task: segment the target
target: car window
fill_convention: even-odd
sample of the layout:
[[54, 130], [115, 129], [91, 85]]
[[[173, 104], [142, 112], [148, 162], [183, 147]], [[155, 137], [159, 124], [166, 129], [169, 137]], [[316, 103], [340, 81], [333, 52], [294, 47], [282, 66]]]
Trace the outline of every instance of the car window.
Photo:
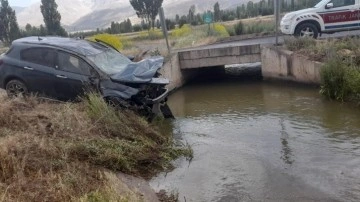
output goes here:
[[61, 70], [69, 72], [78, 74], [91, 75], [91, 66], [86, 62], [82, 59], [80, 58], [65, 52], [60, 51], [58, 54], [58, 68]]
[[105, 51], [98, 54], [94, 55], [87, 56], [89, 60], [90, 60], [98, 67], [107, 74], [113, 74], [120, 73], [124, 71], [125, 71], [128, 66], [128, 65], [132, 63], [129, 58], [128, 58], [116, 51], [112, 49], [109, 49]]
[[21, 60], [22, 60], [33, 63], [50, 67], [54, 67], [55, 57], [56, 59], [56, 53], [53, 49], [47, 48], [31, 48], [29, 49], [23, 50], [20, 54]]
[[342, 7], [346, 6], [355, 5], [355, 0], [331, 0], [330, 3], [333, 3], [335, 9], [337, 7]]

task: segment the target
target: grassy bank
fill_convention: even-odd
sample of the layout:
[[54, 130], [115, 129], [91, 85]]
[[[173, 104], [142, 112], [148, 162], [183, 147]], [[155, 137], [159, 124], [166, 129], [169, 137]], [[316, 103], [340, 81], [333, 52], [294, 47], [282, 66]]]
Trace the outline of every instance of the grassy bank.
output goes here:
[[290, 38], [285, 40], [285, 44], [288, 49], [294, 51], [299, 54], [306, 55], [309, 59], [325, 63], [321, 71], [321, 93], [328, 98], [343, 101], [352, 101], [360, 103], [360, 37], [350, 37], [348, 38], [339, 39], [317, 40], [306, 38], [298, 38], [300, 39]]
[[[225, 22], [211, 23], [210, 27], [206, 24], [194, 26], [187, 24], [169, 31], [169, 42], [172, 49], [179, 49], [193, 47], [210, 44], [230, 36], [250, 34], [259, 35], [266, 35], [274, 33], [275, 27], [273, 17], [265, 16], [267, 17], [261, 17]], [[135, 33], [127, 34], [117, 34], [110, 37], [103, 34], [98, 35], [95, 37], [106, 38], [106, 41], [110, 41], [123, 53], [129, 55], [137, 55], [144, 51], [154, 52], [158, 52], [165, 56], [168, 54], [167, 47], [162, 31], [156, 28], [149, 31], [147, 30]], [[89, 38], [94, 38], [94, 36]]]
[[128, 111], [118, 112], [109, 107], [102, 99], [95, 95], [90, 95], [84, 102], [76, 104], [72, 103], [65, 104], [41, 102], [33, 98], [25, 100], [9, 100], [1, 95], [0, 113], [0, 201], [142, 201], [142, 197], [132, 192], [122, 185], [115, 173], [119, 172], [147, 178], [160, 171], [171, 168], [171, 161], [183, 155], [192, 156], [191, 150], [183, 145], [177, 146], [174, 141], [171, 134], [162, 134], [154, 127], [141, 118]]
[[9, 49], [7, 48], [0, 48], [0, 56], [3, 52], [4, 53]]

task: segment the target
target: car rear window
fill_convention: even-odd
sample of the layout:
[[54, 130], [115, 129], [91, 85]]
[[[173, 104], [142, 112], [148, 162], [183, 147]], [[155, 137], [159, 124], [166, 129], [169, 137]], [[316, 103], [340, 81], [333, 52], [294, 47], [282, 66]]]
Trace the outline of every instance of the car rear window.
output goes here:
[[21, 60], [41, 65], [50, 67], [54, 67], [56, 56], [56, 52], [53, 50], [49, 48], [31, 48], [29, 49], [23, 50], [21, 53]]

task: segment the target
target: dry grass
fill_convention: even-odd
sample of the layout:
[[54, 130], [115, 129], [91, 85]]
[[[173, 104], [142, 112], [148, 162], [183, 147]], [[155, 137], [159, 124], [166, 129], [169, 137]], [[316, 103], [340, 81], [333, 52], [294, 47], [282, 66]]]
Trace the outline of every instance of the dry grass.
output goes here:
[[325, 62], [331, 59], [338, 57], [342, 58], [346, 62], [350, 62], [356, 65], [360, 65], [360, 37], [350, 37], [338, 39], [334, 38], [323, 40], [315, 40], [311, 38], [297, 38], [291, 37], [285, 39], [285, 46], [290, 50], [308, 57], [312, 60], [323, 62]]
[[252, 24], [256, 23], [260, 21], [265, 22], [274, 23], [274, 16], [272, 15], [268, 16], [260, 16], [253, 18], [243, 19], [231, 21], [221, 23], [224, 24], [226, 26], [233, 26], [240, 22], [244, 23], [245, 24]]
[[186, 149], [176, 148], [170, 135], [163, 135], [151, 128], [147, 122], [130, 112], [117, 112], [105, 104], [103, 100], [95, 95], [90, 95], [88, 99], [82, 103], [76, 104], [71, 103], [59, 104], [38, 101], [34, 98], [29, 98], [25, 101], [20, 99], [10, 100], [0, 95], [0, 201], [127, 201], [136, 198], [133, 193], [128, 192], [120, 194], [115, 190], [116, 185], [114, 177], [110, 177], [112, 172], [120, 171], [126, 173], [146, 177], [171, 166], [170, 161], [185, 153]]
[[4, 53], [9, 49], [7, 48], [0, 48], [0, 56], [3, 52]]

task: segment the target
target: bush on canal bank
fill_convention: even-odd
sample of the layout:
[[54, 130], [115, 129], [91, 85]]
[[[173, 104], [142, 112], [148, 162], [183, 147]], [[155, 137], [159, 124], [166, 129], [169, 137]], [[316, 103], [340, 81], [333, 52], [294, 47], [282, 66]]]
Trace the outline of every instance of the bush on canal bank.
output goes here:
[[117, 177], [115, 173], [120, 172], [141, 177], [148, 178], [160, 171], [171, 168], [171, 161], [180, 156], [192, 156], [191, 148], [175, 144], [172, 135], [160, 133], [156, 126], [148, 124], [145, 120], [128, 111], [116, 111], [105, 103], [99, 96], [92, 94], [81, 103], [67, 103], [63, 104], [46, 102], [33, 98], [9, 100], [0, 94], [0, 200], [5, 201], [143, 201], [142, 197], [130, 191]]
[[312, 60], [323, 62], [324, 64], [321, 70], [321, 88], [320, 93], [328, 98], [343, 101], [351, 101], [360, 102], [360, 37], [349, 37], [348, 38], [338, 39], [316, 40], [309, 38], [290, 38], [285, 40], [285, 46], [290, 50], [307, 57]]
[[344, 101], [360, 101], [360, 70], [358, 66], [354, 65], [350, 65], [338, 58], [336, 58], [326, 62], [323, 67], [321, 71], [321, 91], [320, 89], [321, 94], [329, 98]]

